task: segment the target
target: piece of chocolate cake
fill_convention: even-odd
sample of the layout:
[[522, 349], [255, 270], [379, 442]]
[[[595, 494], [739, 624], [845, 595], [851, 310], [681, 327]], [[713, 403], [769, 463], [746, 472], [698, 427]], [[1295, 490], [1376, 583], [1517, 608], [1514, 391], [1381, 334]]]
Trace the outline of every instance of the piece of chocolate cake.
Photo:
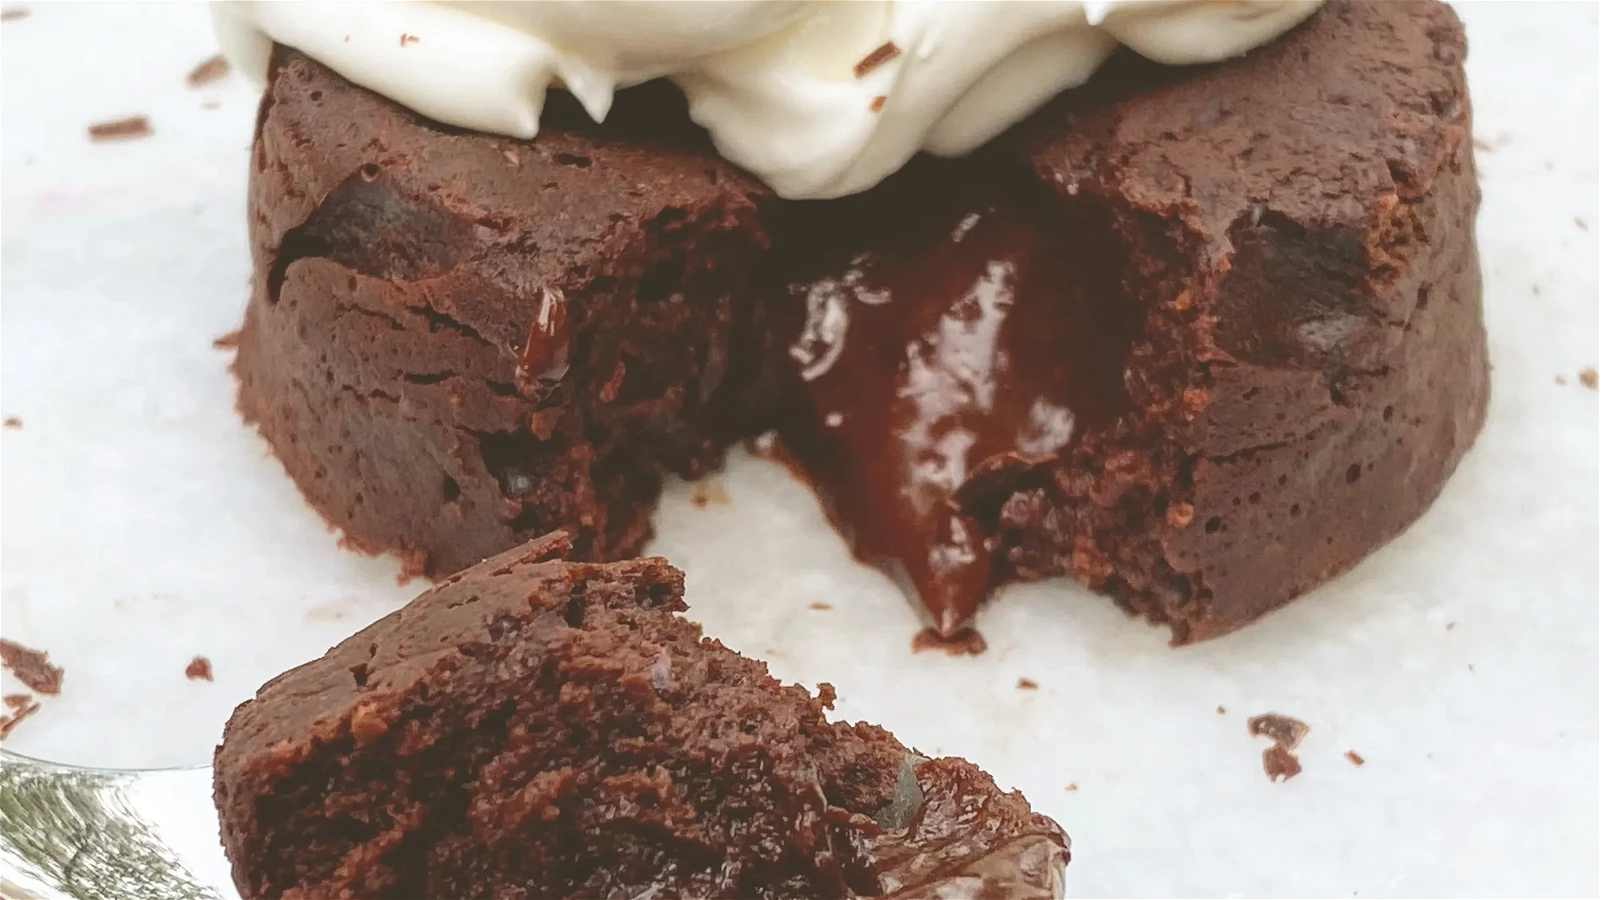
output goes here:
[[561, 561], [569, 544], [558, 534], [506, 552], [453, 577], [313, 661], [277, 677], [234, 712], [215, 757], [215, 796], [236, 884], [244, 897], [917, 897], [1060, 897], [1068, 844], [1061, 830], [964, 760], [921, 758], [876, 726], [828, 723], [831, 688], [816, 697], [771, 679], [764, 664], [729, 651], [682, 617], [682, 574], [659, 559], [596, 565]]
[[456, 132], [425, 121], [291, 53], [278, 52], [258, 132], [252, 199], [256, 283], [239, 346], [241, 402], [311, 500], [357, 547], [411, 553], [418, 567], [439, 574], [551, 527], [571, 528], [579, 555], [609, 560], [638, 550], [663, 470], [701, 472], [730, 438], [775, 427], [857, 551], [907, 584], [945, 634], [955, 633], [996, 585], [1067, 573], [1189, 641], [1218, 635], [1253, 620], [1357, 562], [1426, 509], [1482, 425], [1489, 386], [1473, 225], [1478, 203], [1460, 24], [1446, 5], [1424, 2], [1332, 2], [1290, 34], [1231, 63], [1175, 70], [1124, 55], [967, 159], [916, 162], [876, 189], [839, 201], [783, 203], [718, 159], [657, 84], [624, 95], [604, 128], [554, 106], [532, 143]]
[[540, 140], [527, 142], [441, 130], [296, 54], [279, 49], [259, 115], [250, 180], [250, 233], [256, 273], [236, 361], [240, 409], [261, 431], [312, 504], [359, 550], [400, 552], [411, 570], [442, 576], [560, 526], [585, 558], [625, 558], [644, 542], [663, 471], [699, 472], [719, 456], [698, 430], [696, 414], [723, 378], [735, 292], [741, 292], [763, 243], [750, 194], [764, 190], [715, 155], [687, 122], [681, 98], [667, 89], [635, 92], [622, 99], [608, 128], [562, 125], [587, 121], [572, 103], [552, 102]]

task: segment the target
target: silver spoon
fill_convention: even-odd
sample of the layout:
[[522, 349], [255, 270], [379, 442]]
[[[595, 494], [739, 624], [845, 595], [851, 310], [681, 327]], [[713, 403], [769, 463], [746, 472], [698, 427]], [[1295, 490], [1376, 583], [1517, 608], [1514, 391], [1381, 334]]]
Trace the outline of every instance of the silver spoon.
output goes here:
[[212, 782], [210, 767], [127, 770], [60, 765], [0, 749], [0, 897], [16, 900], [239, 900], [221, 844], [211, 796]]

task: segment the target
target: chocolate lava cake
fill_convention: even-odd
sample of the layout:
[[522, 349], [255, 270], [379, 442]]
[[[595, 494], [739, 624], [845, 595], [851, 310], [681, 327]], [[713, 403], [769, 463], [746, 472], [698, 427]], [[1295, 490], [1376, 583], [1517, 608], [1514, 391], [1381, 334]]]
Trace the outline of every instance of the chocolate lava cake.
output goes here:
[[962, 759], [923, 759], [876, 726], [829, 723], [823, 716], [833, 693], [779, 685], [764, 666], [722, 647], [682, 617], [682, 574], [658, 558], [606, 564], [566, 562], [567, 538], [557, 534], [503, 553], [451, 578], [312, 661], [269, 682], [231, 717], [214, 761], [215, 797], [236, 884], [244, 897], [728, 897], [1059, 897], [1068, 852], [1062, 829]]
[[1246, 624], [1355, 563], [1423, 513], [1481, 427], [1489, 388], [1473, 222], [1478, 207], [1461, 25], [1446, 5], [1430, 2], [1332, 2], [1284, 38], [1223, 65], [1177, 71], [1124, 54], [971, 157], [916, 162], [874, 190], [841, 201], [786, 202], [717, 157], [664, 85], [627, 90], [603, 127], [553, 96], [538, 139], [528, 142], [441, 128], [280, 47], [258, 121], [250, 198], [255, 281], [239, 346], [240, 401], [314, 505], [359, 549], [400, 552], [414, 570], [441, 576], [549, 529], [568, 528], [583, 559], [625, 559], [641, 547], [664, 472], [700, 475], [738, 438], [774, 428], [853, 547], [918, 595], [941, 631], [955, 631], [999, 583], [1068, 574], [1190, 642]]

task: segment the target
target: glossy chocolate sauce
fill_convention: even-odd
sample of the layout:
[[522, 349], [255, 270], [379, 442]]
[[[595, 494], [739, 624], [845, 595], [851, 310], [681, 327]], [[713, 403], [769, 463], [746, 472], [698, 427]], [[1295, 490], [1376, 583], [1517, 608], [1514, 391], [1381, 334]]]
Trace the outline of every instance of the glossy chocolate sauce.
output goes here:
[[1085, 424], [1107, 419], [1125, 404], [1121, 372], [1132, 330], [1117, 284], [1120, 268], [1114, 254], [1076, 242], [1081, 236], [1109, 234], [1109, 227], [1081, 228], [1010, 203], [998, 189], [959, 187], [957, 202], [923, 199], [950, 195], [950, 185], [917, 194], [902, 185], [874, 204], [870, 196], [830, 221], [804, 222], [812, 238], [797, 245], [819, 248], [811, 259], [796, 259], [779, 298], [770, 303], [768, 352], [783, 412], [775, 420], [783, 440], [859, 557], [885, 570], [925, 606], [938, 630], [948, 636], [961, 628], [996, 584], [1009, 577], [992, 521], [957, 502], [958, 491], [988, 471], [1035, 471], [1069, 445]]

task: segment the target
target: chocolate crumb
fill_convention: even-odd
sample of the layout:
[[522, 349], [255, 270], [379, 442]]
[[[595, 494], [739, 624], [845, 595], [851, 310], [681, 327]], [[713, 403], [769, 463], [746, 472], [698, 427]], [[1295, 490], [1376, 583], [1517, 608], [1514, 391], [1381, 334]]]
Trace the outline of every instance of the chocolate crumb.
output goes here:
[[1079, 788], [1075, 782], [1067, 785], [1065, 789], [1066, 792], [1077, 792]]
[[14, 711], [23, 708], [33, 701], [33, 697], [25, 693], [6, 694], [0, 700], [8, 708]]
[[213, 347], [219, 349], [232, 349], [237, 347], [240, 335], [238, 330], [234, 330], [216, 338], [212, 343]]
[[1273, 745], [1262, 752], [1263, 768], [1270, 780], [1276, 782], [1286, 780], [1300, 773], [1301, 767], [1298, 759], [1291, 751], [1298, 746], [1310, 729], [1306, 724], [1296, 719], [1276, 713], [1267, 713], [1251, 717], [1246, 724], [1251, 736], [1265, 736], [1273, 741]]
[[1454, 621], [1446, 622], [1445, 630], [1450, 631], [1454, 629], [1456, 624]]
[[1595, 391], [1600, 383], [1600, 376], [1597, 376], [1597, 370], [1593, 367], [1589, 367], [1582, 370], [1578, 373], [1578, 379], [1583, 386]]
[[1589, 226], [1586, 220], [1579, 216], [1574, 216], [1574, 223], [1580, 230], [1585, 232], [1589, 231]]
[[721, 482], [714, 479], [710, 479], [697, 484], [691, 496], [691, 503], [698, 508], [705, 508], [712, 505], [721, 506], [729, 505], [731, 500], [725, 488]]
[[0, 21], [13, 21], [25, 18], [30, 15], [30, 11], [26, 8], [14, 7], [0, 10]]
[[136, 115], [117, 120], [93, 124], [88, 127], [88, 135], [92, 141], [131, 140], [149, 136], [152, 132], [148, 116]]
[[887, 41], [872, 51], [855, 64], [853, 71], [856, 78], [862, 78], [884, 64], [898, 57], [901, 53], [900, 48], [892, 41]]
[[216, 54], [198, 64], [187, 75], [185, 81], [190, 88], [197, 88], [217, 81], [227, 76], [232, 68], [226, 58], [220, 54]]
[[1360, 767], [1365, 764], [1365, 759], [1360, 754], [1353, 750], [1347, 750], [1344, 755], [1354, 766]]
[[1226, 715], [1226, 708], [1219, 704], [1216, 708], [1216, 713], [1219, 715]]
[[63, 670], [48, 663], [48, 654], [0, 637], [0, 664], [11, 671], [25, 686], [38, 693], [52, 695], [60, 693]]
[[402, 48], [403, 47], [417, 43], [421, 40], [416, 36], [405, 33], [400, 34], [399, 43]]
[[1251, 717], [1246, 724], [1251, 736], [1264, 736], [1290, 750], [1296, 749], [1310, 729], [1306, 724], [1296, 719], [1276, 713], [1267, 713]]
[[974, 656], [985, 652], [987, 648], [986, 640], [973, 628], [964, 628], [947, 638], [931, 627], [927, 627], [914, 636], [911, 643], [912, 652], [919, 652], [932, 649], [941, 650], [951, 656]]
[[888, 99], [886, 95], [878, 95], [873, 98], [869, 105], [870, 111], [875, 113], [881, 111], [884, 107]]
[[198, 680], [213, 681], [212, 665], [207, 657], [196, 655], [189, 663], [185, 670], [186, 677], [191, 680]]
[[[35, 713], [40, 709], [40, 704], [36, 701], [32, 701], [30, 697], [19, 707], [13, 707], [14, 712], [0, 717], [0, 740], [6, 739], [20, 723]], [[7, 697], [7, 705], [10, 706], [11, 697]]]
[[1031, 679], [1025, 678], [1019, 678], [1016, 687], [1020, 690], [1034, 691], [1039, 687], [1038, 683]]
[[1279, 744], [1275, 744], [1262, 752], [1263, 768], [1271, 781], [1276, 782], [1285, 781], [1298, 775], [1302, 770], [1298, 758], [1286, 748]]
[[23, 425], [22, 419], [16, 416], [6, 416], [3, 421], [3, 426], [8, 429], [21, 429]]
[[822, 611], [831, 610], [832, 608], [830, 604], [818, 601], [810, 604], [809, 608], [813, 610]]

